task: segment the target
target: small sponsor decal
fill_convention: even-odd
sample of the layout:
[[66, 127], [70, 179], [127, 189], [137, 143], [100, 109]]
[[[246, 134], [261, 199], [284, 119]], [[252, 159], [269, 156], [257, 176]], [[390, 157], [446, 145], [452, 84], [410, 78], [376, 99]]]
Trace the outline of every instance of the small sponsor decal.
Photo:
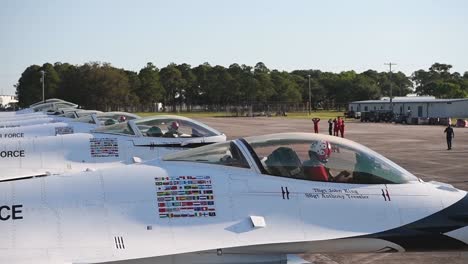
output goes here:
[[55, 135], [56, 135], [73, 134], [74, 132], [74, 131], [73, 127], [67, 126], [65, 127], [56, 127], [55, 130]]
[[91, 138], [90, 141], [90, 153], [92, 157], [119, 157], [118, 139], [114, 138]]
[[179, 176], [175, 177], [155, 177], [156, 194], [158, 207], [158, 213], [160, 218], [175, 218], [198, 217], [212, 217], [216, 216], [215, 204], [212, 185], [210, 176]]

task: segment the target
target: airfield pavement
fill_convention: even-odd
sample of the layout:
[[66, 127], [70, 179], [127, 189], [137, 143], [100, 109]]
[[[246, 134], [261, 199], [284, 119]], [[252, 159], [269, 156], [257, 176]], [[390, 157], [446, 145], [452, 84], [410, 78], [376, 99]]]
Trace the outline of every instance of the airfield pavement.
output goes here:
[[[403, 167], [425, 181], [437, 181], [449, 183], [459, 189], [468, 190], [468, 128], [454, 128], [455, 135], [452, 150], [447, 150], [444, 130], [445, 126], [425, 126], [378, 123], [362, 123], [353, 121], [345, 123], [345, 137], [362, 144], [380, 153]], [[403, 254], [395, 253], [355, 254], [311, 254], [303, 255], [304, 259], [316, 264], [364, 264], [368, 263], [391, 264], [411, 263], [418, 264], [468, 264], [468, 252], [458, 252], [436, 253], [428, 253], [407, 253]], [[313, 132], [313, 125], [311, 120], [274, 117], [234, 118], [225, 118], [214, 117], [210, 118], [195, 118], [227, 134], [228, 139], [273, 133], [286, 132]], [[319, 133], [328, 134], [328, 128], [327, 119], [319, 122]]]

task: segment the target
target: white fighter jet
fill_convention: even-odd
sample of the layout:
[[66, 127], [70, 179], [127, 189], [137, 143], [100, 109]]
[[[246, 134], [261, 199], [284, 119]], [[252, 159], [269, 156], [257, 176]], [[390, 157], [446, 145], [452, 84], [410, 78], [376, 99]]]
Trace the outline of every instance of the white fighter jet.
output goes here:
[[139, 164], [74, 174], [54, 175], [31, 179], [19, 179], [0, 183], [0, 263], [22, 264], [103, 263], [160, 264], [213, 263], [290, 263], [292, 256], [287, 254], [310, 253], [392, 252], [468, 250], [468, 197], [466, 192], [443, 183], [423, 181], [377, 153], [349, 140], [317, 134], [294, 133], [269, 135], [229, 141], [167, 155], [162, 159]]
[[[30, 138], [20, 138], [4, 140], [0, 140], [0, 167], [3, 171], [0, 175], [0, 180], [34, 177], [67, 172], [90, 170], [134, 163], [157, 158], [165, 154], [172, 152], [227, 140], [225, 135], [206, 125], [191, 119], [179, 116], [155, 116], [147, 118], [130, 120], [112, 125], [108, 125], [110, 121], [116, 123], [111, 117], [100, 121], [109, 126], [100, 127], [89, 133], [65, 134], [72, 131], [56, 127], [53, 132], [58, 136], [50, 136]], [[1, 137], [12, 137], [16, 132], [10, 134], [3, 133]]]
[[46, 114], [41, 112], [40, 115], [32, 114], [17, 115], [10, 117], [0, 117], [0, 128], [15, 128], [28, 126], [33, 125], [53, 123], [60, 122], [72, 122], [76, 119], [88, 115], [102, 113], [101, 111], [94, 110], [72, 109], [65, 109], [56, 112], [56, 115], [52, 115]]
[[41, 112], [46, 113], [48, 112], [53, 113], [60, 110], [61, 109], [72, 108], [76, 108], [79, 106], [76, 104], [59, 99], [55, 98], [51, 98], [53, 99], [46, 99], [48, 100], [38, 102], [31, 105], [27, 108], [18, 111], [12, 112], [4, 112], [0, 113], [0, 118], [3, 117], [15, 116], [24, 115], [28, 115], [32, 114], [36, 112]]
[[2, 128], [0, 127], [0, 142], [3, 139], [12, 139], [38, 137], [78, 133], [88, 133], [97, 128], [102, 126], [115, 124], [139, 118], [139, 116], [134, 114], [123, 112], [113, 112], [97, 113], [88, 110], [84, 112], [80, 111], [75, 111], [66, 113], [67, 116], [75, 115], [75, 117], [64, 117], [53, 122], [49, 123], [30, 124], [21, 126], [17, 126]]
[[60, 121], [79, 118], [80, 117], [94, 113], [103, 113], [100, 111], [95, 110], [91, 110], [77, 109], [72, 108], [68, 109], [63, 109], [54, 115], [47, 114], [42, 112], [37, 112], [29, 114], [14, 115], [12, 116], [0, 117], [0, 122], [22, 121], [25, 120], [32, 120], [40, 118], [55, 118], [54, 122], [55, 121]]

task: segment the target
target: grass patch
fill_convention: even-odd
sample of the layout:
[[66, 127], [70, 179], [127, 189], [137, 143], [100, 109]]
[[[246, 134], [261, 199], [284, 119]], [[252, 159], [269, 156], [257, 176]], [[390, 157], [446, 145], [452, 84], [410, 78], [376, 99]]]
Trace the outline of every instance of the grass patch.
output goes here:
[[[317, 117], [322, 120], [326, 120], [335, 118], [338, 116], [343, 116], [343, 111], [335, 111], [317, 110], [319, 111], [314, 111], [310, 114], [302, 112], [287, 112], [287, 118], [298, 119], [311, 119]], [[191, 118], [208, 117], [232, 117], [223, 112], [181, 112], [177, 113], [165, 112], [139, 112], [134, 114], [136, 114], [142, 117], [145, 117], [159, 115], [179, 115]], [[271, 118], [275, 118], [274, 114]]]
[[177, 113], [169, 112], [138, 112], [134, 114], [136, 114], [142, 117], [154, 116], [163, 115], [178, 115], [191, 118], [204, 117], [222, 117], [226, 116], [225, 113], [219, 112], [181, 112]]

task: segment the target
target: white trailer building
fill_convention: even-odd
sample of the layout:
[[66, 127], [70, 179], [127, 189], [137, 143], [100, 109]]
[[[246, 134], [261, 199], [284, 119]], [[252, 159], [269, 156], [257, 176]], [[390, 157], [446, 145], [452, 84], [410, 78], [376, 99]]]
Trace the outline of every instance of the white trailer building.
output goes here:
[[7, 106], [11, 103], [18, 103], [16, 96], [12, 95], [0, 95], [0, 104], [2, 107], [6, 107]]
[[394, 114], [403, 114], [412, 117], [430, 118], [431, 117], [457, 117], [464, 118], [468, 117], [468, 98], [460, 99], [437, 99], [434, 97], [428, 97], [409, 96], [405, 97], [394, 97], [391, 104], [389, 97], [378, 100], [355, 101], [350, 103], [348, 109], [357, 112], [364, 112], [373, 111], [392, 110], [392, 105]]

